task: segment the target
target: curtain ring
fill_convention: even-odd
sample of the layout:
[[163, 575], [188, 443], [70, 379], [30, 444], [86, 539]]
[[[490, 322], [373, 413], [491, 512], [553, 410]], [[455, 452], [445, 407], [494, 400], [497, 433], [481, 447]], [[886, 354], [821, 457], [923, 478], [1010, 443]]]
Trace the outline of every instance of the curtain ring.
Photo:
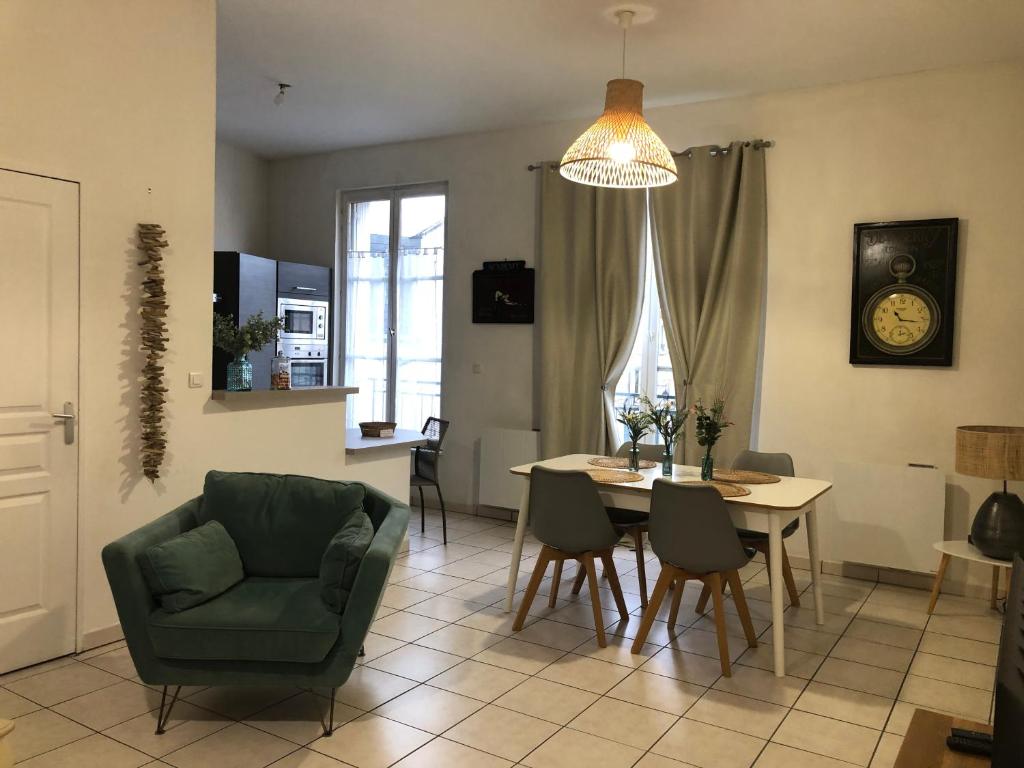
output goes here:
[[607, 385], [608, 384], [602, 384], [600, 388], [602, 392], [606, 392], [608, 388]]

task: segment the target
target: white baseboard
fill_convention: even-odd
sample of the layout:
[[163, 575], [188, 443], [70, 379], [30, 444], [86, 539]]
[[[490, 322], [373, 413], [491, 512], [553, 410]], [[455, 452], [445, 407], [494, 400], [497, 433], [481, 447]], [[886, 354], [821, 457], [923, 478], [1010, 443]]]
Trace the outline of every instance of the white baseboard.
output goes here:
[[80, 638], [78, 645], [77, 652], [80, 653], [123, 639], [123, 633], [119, 622], [109, 626], [85, 632]]

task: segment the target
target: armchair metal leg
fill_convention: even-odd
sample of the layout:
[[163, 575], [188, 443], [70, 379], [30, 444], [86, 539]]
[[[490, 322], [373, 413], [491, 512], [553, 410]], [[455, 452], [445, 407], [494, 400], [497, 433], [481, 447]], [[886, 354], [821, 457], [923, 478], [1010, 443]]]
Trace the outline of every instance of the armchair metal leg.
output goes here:
[[336, 688], [332, 688], [330, 691], [330, 696], [327, 719], [325, 722], [322, 718], [321, 723], [324, 737], [329, 737], [333, 734], [334, 726], [334, 717]]
[[441, 509], [442, 519], [443, 539], [443, 543], [447, 544], [446, 514], [445, 505], [441, 489], [439, 484], [435, 483], [435, 487], [437, 492]]
[[162, 689], [160, 706], [158, 714], [158, 719], [155, 734], [160, 735], [164, 734], [166, 726], [169, 721], [172, 709], [178, 698], [182, 686], [177, 686], [169, 703], [167, 703], [167, 692], [168, 688], [165, 684]]
[[365, 657], [366, 653], [365, 652], [365, 646], [361, 646], [359, 651], [358, 654], [359, 657]]

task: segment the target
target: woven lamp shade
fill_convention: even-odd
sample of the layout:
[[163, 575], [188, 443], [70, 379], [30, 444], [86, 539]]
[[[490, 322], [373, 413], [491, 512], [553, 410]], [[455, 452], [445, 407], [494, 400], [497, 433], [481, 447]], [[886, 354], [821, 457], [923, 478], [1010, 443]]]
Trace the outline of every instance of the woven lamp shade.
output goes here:
[[999, 480], [1024, 480], [1024, 427], [984, 426], [959, 426], [956, 433], [956, 473]]
[[645, 188], [663, 186], [675, 182], [678, 176], [675, 162], [668, 148], [643, 118], [643, 84], [637, 80], [615, 79], [607, 83], [605, 110], [595, 123], [576, 139], [562, 158], [559, 169], [562, 176], [572, 181], [593, 186], [621, 188]]

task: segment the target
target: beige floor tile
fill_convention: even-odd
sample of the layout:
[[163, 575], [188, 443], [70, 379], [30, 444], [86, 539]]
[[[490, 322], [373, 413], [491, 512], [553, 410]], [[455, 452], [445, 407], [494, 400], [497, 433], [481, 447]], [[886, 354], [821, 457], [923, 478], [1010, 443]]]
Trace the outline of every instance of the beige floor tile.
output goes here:
[[161, 757], [231, 725], [231, 721], [216, 713], [196, 707], [185, 701], [177, 701], [174, 706], [164, 734], [159, 735], [155, 734], [157, 711], [152, 711], [107, 729], [103, 734], [155, 758]]
[[83, 739], [18, 763], [22, 768], [133, 768], [149, 763], [152, 759], [147, 755], [142, 753], [100, 734], [94, 734]]
[[852, 615], [824, 613], [824, 624], [817, 624], [815, 608], [811, 607], [789, 607], [784, 614], [784, 624], [787, 630], [791, 627], [807, 629], [839, 635], [843, 633], [852, 619]]
[[412, 642], [447, 626], [446, 622], [404, 611], [399, 611], [374, 621], [371, 627], [372, 632], [406, 642]]
[[414, 681], [365, 666], [355, 668], [344, 685], [337, 689], [335, 696], [336, 700], [350, 706], [366, 711], [373, 709], [387, 701], [396, 697], [416, 686]]
[[690, 764], [683, 763], [666, 757], [648, 752], [641, 759], [633, 768], [689, 768]]
[[915, 711], [919, 708], [952, 716], [963, 716], [953, 712], [945, 711], [936, 707], [920, 705], [898, 700], [894, 705], [885, 727], [886, 732], [901, 736], [905, 735]]
[[386, 587], [385, 591], [381, 599], [381, 604], [397, 610], [401, 610], [433, 597], [433, 593], [421, 590], [417, 590], [406, 586], [393, 584]]
[[434, 734], [440, 734], [483, 707], [484, 702], [427, 685], [421, 685], [384, 704], [376, 709], [373, 713]]
[[816, 681], [895, 699], [903, 680], [904, 673], [835, 658], [828, 658], [823, 663], [814, 677]]
[[[513, 634], [512, 626], [515, 619], [515, 613], [506, 613], [501, 608], [489, 607], [455, 622], [457, 625], [469, 627], [483, 631], [507, 636]], [[525, 626], [529, 626], [536, 620], [528, 616]]]
[[851, 763], [801, 750], [775, 743], [768, 743], [755, 763], [753, 768], [849, 768]]
[[609, 697], [626, 701], [645, 707], [662, 711], [677, 716], [683, 715], [704, 693], [708, 689], [691, 683], [640, 670], [630, 675], [608, 692]]
[[[423, 570], [395, 564], [392, 569], [388, 579], [388, 584], [397, 584], [408, 580], [423, 573]], [[416, 588], [416, 585], [405, 585]], [[423, 589], [423, 587], [418, 588]]]
[[521, 673], [496, 667], [471, 660], [467, 660], [434, 678], [430, 682], [432, 686], [436, 687], [486, 702], [492, 701], [526, 680], [527, 676]]
[[599, 694], [604, 694], [629, 674], [631, 670], [623, 666], [575, 654], [567, 654], [539, 672], [538, 676], [544, 679], [568, 685]]
[[866, 581], [827, 574], [823, 574], [821, 578], [821, 586], [824, 594], [844, 597], [866, 599], [876, 587], [875, 583]]
[[632, 639], [619, 636], [607, 634], [605, 647], [600, 647], [597, 643], [596, 636], [572, 650], [576, 654], [633, 668], [638, 668], [661, 649], [658, 645], [645, 643], [636, 655], [631, 652]]
[[160, 701], [160, 693], [143, 685], [126, 680], [119, 683], [61, 703], [52, 708], [56, 712], [97, 731], [103, 730], [159, 707]]
[[12, 692], [4, 688], [0, 688], [0, 718], [5, 719], [12, 719], [39, 709], [39, 705]]
[[521, 641], [518, 636], [507, 638], [477, 654], [474, 658], [477, 661], [530, 675], [535, 674], [564, 655], [564, 651], [528, 642]]
[[[784, 636], [784, 648], [811, 653], [823, 656], [827, 656], [841, 636], [832, 633], [799, 627], [785, 627]], [[771, 646], [773, 642], [771, 629], [760, 635], [758, 639], [760, 644]]]
[[[675, 649], [689, 652], [715, 659], [719, 659], [719, 653], [716, 632], [703, 629], [696, 626], [686, 630], [673, 641], [669, 647]], [[748, 648], [745, 639], [734, 636], [728, 636], [729, 658], [734, 663]]]
[[401, 582], [401, 586], [435, 594], [442, 594], [461, 585], [469, 583], [469, 580], [431, 572], [420, 572], [419, 574]]
[[120, 647], [99, 655], [92, 656], [81, 660], [85, 663], [126, 679], [137, 679], [137, 670], [127, 647]]
[[52, 750], [90, 735], [91, 731], [81, 725], [48, 710], [42, 709], [14, 719], [15, 730], [8, 736], [13, 753], [21, 760]]
[[925, 608], [917, 609], [911, 609], [884, 603], [872, 602], [870, 598], [865, 603], [858, 614], [858, 618], [918, 630], [923, 630], [928, 622], [929, 617]]
[[837, 759], [841, 759], [865, 767], [869, 764], [880, 735], [880, 731], [792, 709], [772, 738], [773, 742]]
[[845, 636], [903, 648], [912, 650], [916, 648], [922, 634], [921, 630], [873, 621], [857, 617], [851, 623], [844, 634]]
[[444, 574], [472, 580], [478, 579], [497, 569], [491, 564], [468, 562], [464, 560], [457, 561], [448, 563], [436, 569], [436, 572]]
[[794, 706], [795, 709], [829, 717], [879, 730], [884, 728], [894, 703], [893, 699], [816, 682], [810, 682]]
[[43, 706], [49, 706], [122, 682], [121, 678], [85, 663], [77, 662], [39, 674], [4, 684], [6, 688], [19, 695]]
[[163, 761], [178, 768], [207, 768], [212, 765], [221, 768], [250, 768], [268, 765], [295, 750], [295, 744], [239, 723], [235, 723], [215, 733], [163, 757]]
[[832, 657], [888, 669], [903, 673], [907, 671], [914, 654], [913, 650], [890, 645], [885, 645], [851, 637], [843, 637], [837, 643], [830, 653]]
[[995, 616], [975, 616], [941, 615], [937, 612], [932, 615], [927, 627], [928, 631], [978, 641], [998, 644], [1002, 624], [1000, 619]]
[[417, 750], [397, 763], [393, 768], [507, 768], [513, 764], [509, 761], [443, 738], [437, 738]]
[[187, 701], [194, 705], [220, 714], [234, 720], [241, 720], [267, 707], [296, 695], [300, 691], [294, 687], [214, 686], [187, 697]]
[[[824, 660], [825, 656], [785, 647], [785, 653], [786, 675], [806, 679], [811, 679]], [[774, 651], [772, 646], [761, 641], [758, 647], [753, 649], [748, 649], [738, 658], [738, 664], [774, 672]]]
[[[832, 595], [823, 593], [823, 603], [826, 614], [841, 615], [852, 618], [858, 612], [866, 600], [861, 597]], [[815, 605], [813, 591], [809, 589], [801, 598], [801, 608], [814, 610]]]
[[591, 629], [571, 625], [546, 619], [539, 619], [514, 635], [517, 639], [565, 651], [572, 650], [595, 636], [595, 632]]
[[298, 750], [271, 764], [268, 768], [350, 768], [340, 761], [326, 755], [305, 748]]
[[468, 658], [505, 639], [503, 635], [483, 631], [455, 624], [449, 625], [417, 640], [415, 644]]
[[367, 714], [342, 726], [330, 737], [322, 737], [308, 745], [310, 749], [328, 755], [356, 768], [386, 768], [425, 744], [433, 738], [431, 734], [373, 714]]
[[423, 682], [462, 662], [462, 657], [415, 645], [407, 645], [399, 649], [369, 662], [367, 666], [392, 674]]
[[879, 584], [865, 602], [869, 604], [883, 604], [902, 607], [911, 610], [926, 612], [930, 601], [930, 593], [923, 590], [886, 584]]
[[769, 739], [787, 714], [787, 708], [772, 703], [715, 690], [709, 690], [702, 698], [687, 711], [685, 717], [691, 719], [765, 739]]
[[454, 598], [477, 604], [490, 605], [504, 597], [506, 593], [505, 587], [478, 581], [468, 581], [463, 585], [456, 587], [445, 593], [446, 597]]
[[537, 678], [530, 678], [494, 701], [495, 705], [561, 725], [565, 725], [597, 700], [597, 695], [577, 688]]
[[707, 687], [713, 684], [718, 677], [722, 674], [720, 662], [716, 659], [670, 648], [664, 648], [656, 654], [645, 664], [640, 668], [644, 671], [666, 676]]
[[454, 622], [488, 606], [486, 603], [477, 603], [459, 599], [445, 595], [438, 595], [410, 607], [405, 611], [447, 622]]
[[445, 737], [456, 742], [514, 761], [520, 761], [559, 729], [557, 725], [516, 712], [488, 705], [457, 725], [446, 733]]
[[[654, 620], [646, 638], [645, 642], [662, 646], [670, 644], [688, 628], [681, 621], [674, 629], [670, 629], [665, 621]], [[606, 626], [606, 633], [629, 638], [635, 638], [639, 630], [641, 619], [640, 614], [631, 614], [628, 620], [624, 622], [620, 621]]]
[[364, 664], [372, 660], [404, 646], [406, 643], [404, 641], [371, 632], [366, 635], [363, 646], [365, 655], [357, 658], [357, 664]]
[[967, 661], [995, 666], [997, 662], [999, 645], [925, 631], [917, 651]]
[[569, 724], [570, 728], [604, 738], [642, 750], [648, 750], [677, 720], [676, 716], [617, 699], [602, 697]]
[[994, 666], [918, 652], [915, 656], [909, 672], [916, 675], [958, 684], [989, 691], [994, 689], [996, 670]]
[[[742, 642], [745, 636], [741, 621], [736, 614], [726, 612], [726, 630], [731, 642]], [[712, 633], [716, 631], [716, 627], [713, 615], [709, 613], [698, 619], [692, 626]], [[771, 623], [766, 620], [752, 617], [752, 624], [756, 635], [764, 632]], [[683, 629], [683, 627], [677, 625], [677, 629]], [[731, 640], [736, 637], [736, 641]]]
[[714, 684], [715, 689], [789, 707], [797, 700], [807, 681], [803, 679], [789, 676], [781, 678], [776, 677], [772, 671], [737, 665], [732, 668], [732, 677], [720, 677]]
[[[596, 627], [592, 605], [580, 602], [574, 602], [567, 604], [548, 614], [550, 620], [592, 631]], [[612, 625], [618, 622], [621, 618], [613, 603], [602, 605], [601, 613], [602, 617], [602, 626]]]
[[685, 762], [701, 768], [749, 768], [766, 742], [758, 738], [688, 719], [682, 718], [650, 749], [654, 753]]
[[55, 659], [8, 672], [0, 675], [0, 685], [6, 686], [10, 683], [57, 669], [66, 666], [79, 663], [73, 655], [69, 655]]
[[899, 700], [930, 708], [938, 704], [964, 717], [982, 722], [988, 721], [991, 701], [991, 693], [978, 689], [918, 676], [912, 674], [907, 676], [899, 695]]
[[903, 737], [889, 733], [884, 733], [880, 740], [870, 764], [870, 768], [893, 768], [903, 741]]
[[630, 768], [643, 754], [642, 750], [591, 734], [569, 729], [562, 729], [522, 760], [522, 764], [531, 768]]
[[[300, 745], [306, 745], [323, 735], [321, 720], [326, 720], [329, 712], [329, 700], [307, 690], [295, 696], [291, 697], [247, 717], [245, 724]], [[362, 715], [361, 710], [336, 702], [333, 719], [335, 728]]]

